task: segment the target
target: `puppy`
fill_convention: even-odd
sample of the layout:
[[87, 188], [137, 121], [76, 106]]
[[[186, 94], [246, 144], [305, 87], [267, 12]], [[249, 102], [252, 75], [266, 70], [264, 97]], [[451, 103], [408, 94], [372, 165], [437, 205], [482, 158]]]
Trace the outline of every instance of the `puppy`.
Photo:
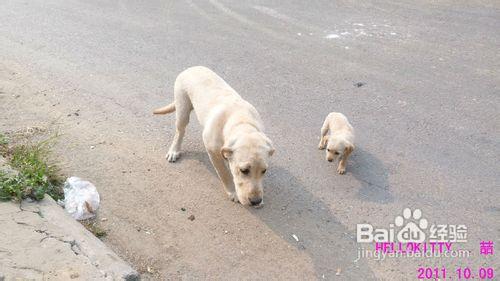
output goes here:
[[172, 143], [166, 157], [169, 162], [174, 162], [180, 157], [181, 144], [192, 109], [203, 127], [203, 141], [211, 161], [230, 199], [243, 205], [262, 206], [263, 202], [263, 190], [262, 179], [268, 167], [269, 159], [275, 150], [271, 141], [263, 132], [264, 130], [260, 116], [254, 107], [246, 101], [220, 77], [208, 68], [200, 66], [196, 66], [187, 69], [178, 75], [174, 87], [174, 102], [164, 107], [154, 110], [154, 114], [164, 114], [176, 112], [176, 132]]
[[345, 116], [341, 113], [332, 112], [327, 116], [321, 129], [319, 148], [321, 150], [326, 148], [326, 158], [329, 162], [333, 162], [338, 155], [340, 161], [337, 170], [338, 174], [345, 174], [347, 159], [354, 149], [354, 130], [353, 128]]

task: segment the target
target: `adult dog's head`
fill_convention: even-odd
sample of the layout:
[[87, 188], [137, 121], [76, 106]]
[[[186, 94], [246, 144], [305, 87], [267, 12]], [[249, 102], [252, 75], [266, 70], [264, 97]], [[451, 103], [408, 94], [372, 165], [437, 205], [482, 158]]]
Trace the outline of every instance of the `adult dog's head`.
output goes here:
[[330, 136], [327, 143], [326, 156], [326, 160], [330, 162], [333, 162], [337, 157], [341, 160], [344, 155], [351, 153], [354, 149], [354, 145], [352, 143], [342, 136]]
[[261, 132], [256, 132], [242, 135], [234, 139], [223, 147], [221, 151], [222, 156], [228, 161], [230, 170], [233, 177], [237, 197], [240, 203], [244, 205], [261, 206], [263, 202], [263, 188], [262, 181], [268, 167], [269, 158], [275, 151], [271, 141]]

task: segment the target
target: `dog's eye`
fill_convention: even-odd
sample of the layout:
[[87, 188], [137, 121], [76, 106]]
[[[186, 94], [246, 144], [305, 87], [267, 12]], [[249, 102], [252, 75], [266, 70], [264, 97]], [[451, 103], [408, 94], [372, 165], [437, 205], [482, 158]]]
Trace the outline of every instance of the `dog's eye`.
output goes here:
[[328, 152], [331, 152], [331, 149], [327, 149]]
[[262, 172], [262, 174], [265, 174], [267, 170], [265, 168]]
[[243, 173], [243, 174], [247, 175], [250, 171], [247, 167], [246, 169], [240, 169], [241, 173]]
[[335, 151], [337, 152], [334, 152], [335, 155], [339, 155], [339, 152]]

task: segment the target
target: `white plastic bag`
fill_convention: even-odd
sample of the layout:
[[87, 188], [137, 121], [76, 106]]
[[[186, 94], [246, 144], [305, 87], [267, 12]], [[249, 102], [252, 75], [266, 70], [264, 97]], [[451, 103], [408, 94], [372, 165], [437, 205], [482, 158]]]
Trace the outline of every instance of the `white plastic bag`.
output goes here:
[[94, 217], [99, 206], [100, 198], [95, 186], [91, 183], [83, 180], [77, 177], [71, 177], [66, 180], [64, 187], [64, 193], [65, 197], [64, 202], [64, 206], [66, 210], [74, 219], [79, 220], [83, 220], [88, 219]]

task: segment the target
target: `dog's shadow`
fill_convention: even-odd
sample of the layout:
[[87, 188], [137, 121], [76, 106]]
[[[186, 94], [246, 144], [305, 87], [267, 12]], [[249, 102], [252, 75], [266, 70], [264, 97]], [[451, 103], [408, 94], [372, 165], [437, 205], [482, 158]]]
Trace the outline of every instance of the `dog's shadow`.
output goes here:
[[[250, 212], [258, 218], [280, 237], [299, 250], [306, 252], [313, 262], [317, 279], [333, 279], [341, 269], [343, 278], [354, 280], [363, 279], [368, 280], [375, 279], [374, 275], [365, 261], [361, 260], [354, 262], [358, 257], [358, 247], [354, 233], [352, 233], [343, 225], [339, 221], [324, 202], [317, 198], [292, 174], [287, 169], [277, 166], [271, 166], [268, 176], [265, 181], [265, 186], [272, 187], [266, 189], [264, 200], [265, 206], [260, 209], [247, 208]], [[184, 155], [186, 159], [195, 159], [205, 165], [211, 173], [217, 176], [205, 152], [189, 152]]]
[[365, 201], [369, 201], [384, 204], [390, 203], [394, 201], [394, 198], [390, 190], [390, 186], [388, 178], [389, 171], [377, 157], [359, 147], [357, 147], [355, 151], [349, 159], [347, 169], [361, 185], [358, 194], [359, 198]]
[[204, 166], [208, 168], [208, 169], [213, 175], [217, 176], [216, 172], [210, 160], [206, 151], [197, 151], [183, 150], [181, 156], [176, 162], [178, 163], [182, 163], [185, 161], [194, 161], [201, 162]]

